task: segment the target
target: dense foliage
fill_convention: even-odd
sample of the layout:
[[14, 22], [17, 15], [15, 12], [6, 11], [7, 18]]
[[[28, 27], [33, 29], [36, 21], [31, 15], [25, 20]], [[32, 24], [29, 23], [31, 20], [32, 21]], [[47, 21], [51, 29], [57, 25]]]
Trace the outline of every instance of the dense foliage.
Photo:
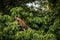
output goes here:
[[[41, 7], [37, 8], [37, 10], [34, 10], [32, 5], [32, 7], [27, 7], [27, 5], [26, 4], [30, 2], [34, 2], [36, 0], [0, 0], [0, 40], [60, 40], [60, 36], [59, 38], [60, 34], [60, 0], [56, 1], [58, 0], [38, 0], [40, 3]], [[21, 18], [21, 19], [25, 21], [28, 26], [28, 29], [24, 31], [21, 30], [21, 28], [19, 28], [17, 23], [14, 18], [17, 16]], [[44, 9], [41, 8], [44, 7]]]

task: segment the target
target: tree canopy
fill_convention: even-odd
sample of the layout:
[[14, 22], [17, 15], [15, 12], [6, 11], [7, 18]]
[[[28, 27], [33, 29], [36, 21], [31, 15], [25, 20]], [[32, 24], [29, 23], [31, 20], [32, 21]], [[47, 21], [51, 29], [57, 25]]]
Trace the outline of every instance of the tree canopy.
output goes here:
[[[59, 38], [60, 34], [60, 0], [56, 1], [58, 0], [0, 0], [0, 40], [60, 40], [60, 36]], [[28, 30], [22, 31], [22, 29], [18, 27], [18, 25], [14, 18], [16, 17], [16, 16], [20, 18], [25, 21], [25, 22], [28, 26]]]

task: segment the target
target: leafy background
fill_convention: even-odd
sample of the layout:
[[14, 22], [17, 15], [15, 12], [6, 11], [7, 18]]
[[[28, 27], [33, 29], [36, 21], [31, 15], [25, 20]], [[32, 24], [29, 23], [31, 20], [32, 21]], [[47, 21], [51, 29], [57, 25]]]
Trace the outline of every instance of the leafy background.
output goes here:
[[[0, 0], [0, 40], [60, 40], [60, 36], [59, 38], [60, 34], [60, 0], [56, 1], [58, 0], [37, 0], [38, 2], [36, 3], [35, 2], [36, 0], [4, 0]], [[14, 17], [16, 17], [17, 16], [21, 18], [21, 19], [25, 21], [28, 26], [28, 30], [22, 31], [21, 32], [21, 28], [18, 28], [18, 24], [17, 23], [14, 19]], [[40, 2], [39, 5], [41, 6], [37, 7], [37, 10], [35, 10], [33, 6], [29, 7], [25, 4], [33, 3], [33, 1], [36, 5], [37, 3]]]

